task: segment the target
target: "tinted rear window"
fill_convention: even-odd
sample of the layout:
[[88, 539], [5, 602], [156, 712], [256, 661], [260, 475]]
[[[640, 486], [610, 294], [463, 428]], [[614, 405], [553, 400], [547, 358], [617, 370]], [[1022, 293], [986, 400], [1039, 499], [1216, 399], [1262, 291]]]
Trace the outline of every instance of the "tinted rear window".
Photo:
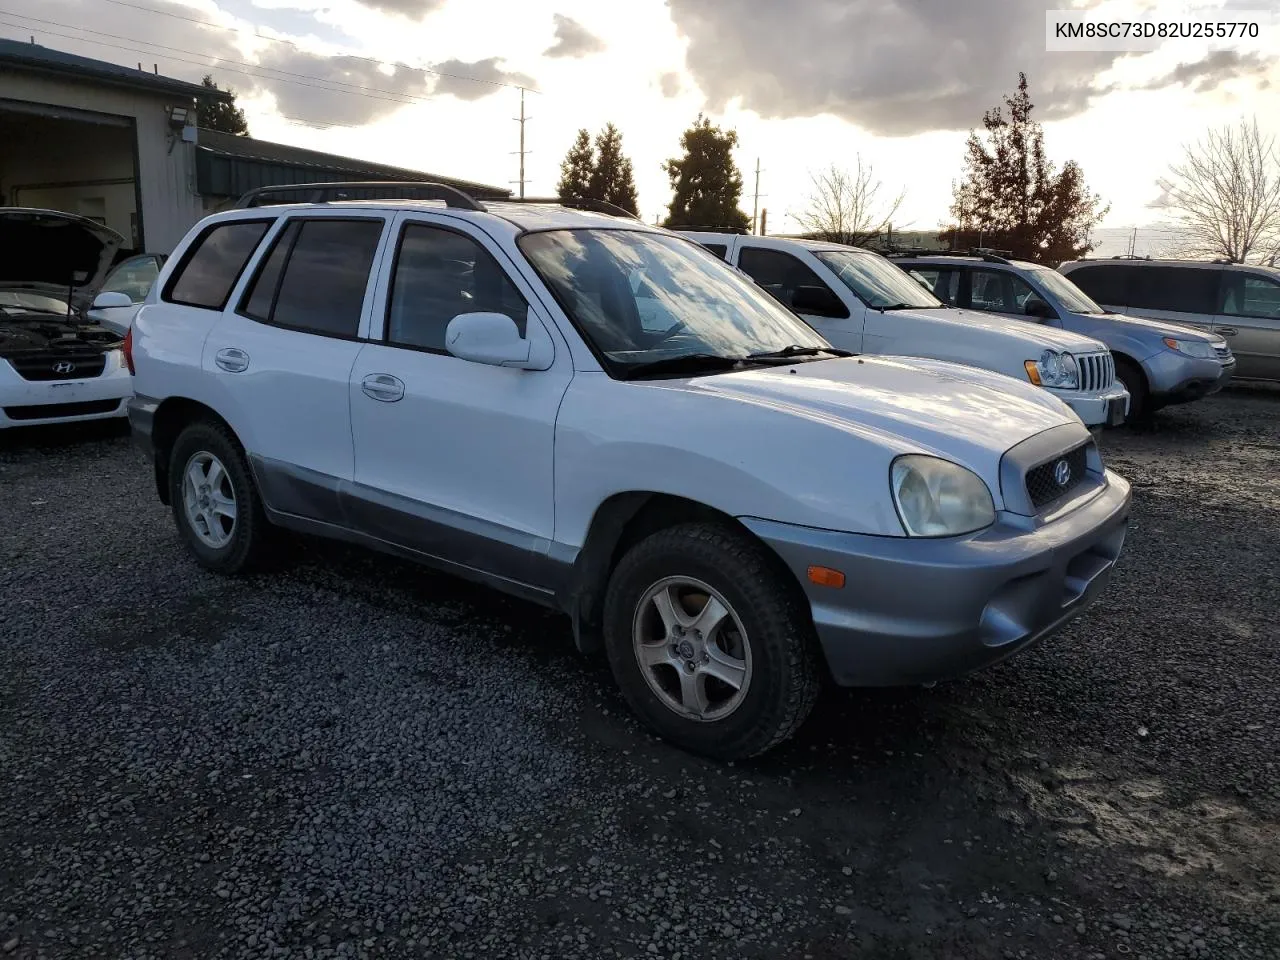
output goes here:
[[344, 337], [356, 337], [371, 268], [384, 225], [383, 220], [303, 220], [284, 269], [270, 319], [273, 324], [316, 333]]
[[212, 225], [197, 239], [170, 281], [164, 299], [179, 304], [219, 310], [223, 308], [242, 271], [270, 225], [270, 220], [256, 221], [236, 221]]
[[1153, 265], [1135, 268], [1136, 280], [1128, 306], [1155, 310], [1204, 314], [1214, 314], [1216, 310], [1221, 269]]
[[1067, 278], [1099, 304], [1124, 307], [1130, 305], [1131, 278], [1136, 269], [1126, 265], [1094, 264], [1079, 267], [1066, 273]]
[[727, 248], [726, 244], [712, 243], [700, 243], [703, 247], [721, 259], [725, 259]]

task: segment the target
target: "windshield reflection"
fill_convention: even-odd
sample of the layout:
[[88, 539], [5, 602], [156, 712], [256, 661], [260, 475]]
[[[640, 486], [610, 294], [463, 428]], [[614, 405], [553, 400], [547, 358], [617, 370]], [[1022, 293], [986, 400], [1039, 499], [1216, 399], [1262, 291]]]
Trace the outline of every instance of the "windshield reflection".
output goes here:
[[866, 305], [877, 309], [938, 308], [944, 305], [904, 271], [875, 254], [851, 249], [846, 251], [830, 250], [814, 251], [815, 256], [827, 266]]

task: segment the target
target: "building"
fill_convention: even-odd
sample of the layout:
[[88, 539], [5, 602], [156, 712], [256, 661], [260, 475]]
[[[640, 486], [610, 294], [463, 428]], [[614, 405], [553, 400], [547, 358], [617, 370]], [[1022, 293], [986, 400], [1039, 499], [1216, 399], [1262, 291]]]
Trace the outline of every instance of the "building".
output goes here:
[[510, 196], [507, 189], [198, 129], [195, 108], [199, 100], [228, 100], [225, 93], [149, 71], [70, 54], [31, 43], [0, 39], [0, 205], [46, 207], [89, 217], [122, 233], [134, 251], [169, 253], [194, 222], [213, 210], [225, 208], [249, 188], [278, 183], [349, 180], [429, 180], [455, 185], [482, 198]]

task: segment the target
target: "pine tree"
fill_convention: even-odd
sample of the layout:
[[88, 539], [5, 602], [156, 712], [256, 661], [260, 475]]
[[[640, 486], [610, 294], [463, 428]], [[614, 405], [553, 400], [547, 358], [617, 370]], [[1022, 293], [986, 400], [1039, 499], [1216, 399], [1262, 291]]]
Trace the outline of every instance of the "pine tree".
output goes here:
[[591, 183], [595, 168], [595, 160], [589, 132], [585, 128], [579, 130], [576, 138], [561, 165], [561, 175], [557, 188], [558, 198], [565, 200], [579, 200], [591, 198]]
[[[235, 92], [229, 89], [225, 92], [230, 96], [232, 102], [228, 103], [203, 98], [199, 100], [197, 111], [197, 122], [199, 127], [239, 136], [249, 136], [249, 129], [243, 110], [234, 106]], [[206, 88], [212, 90], [221, 90], [210, 75], [206, 75], [201, 84]]]
[[588, 195], [592, 198], [610, 203], [638, 215], [637, 192], [634, 183], [632, 161], [622, 153], [622, 135], [611, 122], [595, 138], [595, 165], [590, 178]]
[[955, 242], [961, 248], [978, 245], [1012, 251], [1015, 257], [1053, 265], [1082, 256], [1093, 249], [1087, 235], [1102, 220], [1108, 209], [1097, 195], [1089, 192], [1079, 165], [1069, 160], [1058, 173], [1045, 154], [1041, 124], [1031, 119], [1032, 108], [1025, 74], [1020, 73], [1017, 94], [1005, 97], [1005, 109], [997, 105], [983, 115], [984, 137], [972, 131], [966, 145], [965, 178], [955, 190], [951, 212], [957, 224], [944, 228], [939, 239]]
[[736, 131], [724, 131], [700, 114], [694, 124], [682, 134], [681, 145], [684, 152], [682, 157], [670, 159], [664, 165], [674, 193], [665, 225], [669, 227], [693, 227], [745, 229], [751, 220], [738, 206], [744, 181], [731, 153], [738, 142]]

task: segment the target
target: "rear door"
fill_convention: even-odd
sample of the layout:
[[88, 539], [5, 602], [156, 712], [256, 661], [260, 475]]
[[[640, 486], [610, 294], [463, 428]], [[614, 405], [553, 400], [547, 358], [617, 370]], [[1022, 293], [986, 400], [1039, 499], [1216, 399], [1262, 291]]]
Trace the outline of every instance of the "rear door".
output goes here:
[[852, 297], [841, 284], [830, 284], [810, 266], [791, 252], [755, 244], [748, 237], [737, 241], [736, 265], [774, 297], [798, 314], [814, 329], [835, 347], [855, 352], [863, 352], [863, 310], [860, 304], [853, 310], [848, 302]]
[[1247, 272], [1242, 270], [1224, 270], [1220, 308], [1214, 322], [1214, 331], [1226, 339], [1237, 359], [1236, 377], [1280, 380], [1280, 281], [1268, 274]]
[[1128, 305], [1124, 312], [1131, 315], [1165, 320], [1210, 331], [1213, 325], [1220, 295], [1219, 288], [1223, 271], [1220, 266], [1164, 265], [1160, 264], [1142, 265], [1131, 265], [1133, 271]]
[[959, 306], [961, 270], [951, 265], [915, 264], [917, 265], [898, 264], [916, 280], [948, 306], [954, 307]]
[[354, 460], [349, 399], [349, 377], [367, 331], [372, 298], [371, 272], [385, 240], [387, 218], [379, 213], [353, 210], [282, 218], [243, 293], [224, 313], [204, 344], [203, 371], [222, 391], [217, 405], [245, 443], [268, 504], [282, 512], [341, 524], [339, 488], [354, 477]]

